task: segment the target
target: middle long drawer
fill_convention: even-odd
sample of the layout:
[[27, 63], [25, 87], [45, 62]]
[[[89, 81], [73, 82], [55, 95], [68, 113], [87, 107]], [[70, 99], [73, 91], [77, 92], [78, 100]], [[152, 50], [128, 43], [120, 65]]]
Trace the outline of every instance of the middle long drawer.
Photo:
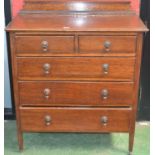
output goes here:
[[53, 82], [55, 81], [47, 82], [49, 81], [39, 82], [35, 81], [33, 82], [19, 82], [18, 84], [19, 88], [20, 104], [23, 105], [27, 106], [31, 105], [36, 106], [40, 105], [41, 106], [127, 106], [132, 104], [133, 96], [133, 83], [131, 82], [75, 82], [71, 81], [69, 82], [65, 81]]
[[93, 57], [95, 58], [87, 57], [47, 57], [34, 57], [36, 58], [30, 57], [18, 57], [17, 59], [18, 73], [18, 79], [21, 80], [90, 80], [88, 81], [95, 80], [100, 80], [105, 81], [103, 80], [112, 81], [133, 81], [134, 74], [134, 70], [135, 58], [133, 57], [126, 57], [128, 58], [121, 57], [117, 58], [113, 57]]

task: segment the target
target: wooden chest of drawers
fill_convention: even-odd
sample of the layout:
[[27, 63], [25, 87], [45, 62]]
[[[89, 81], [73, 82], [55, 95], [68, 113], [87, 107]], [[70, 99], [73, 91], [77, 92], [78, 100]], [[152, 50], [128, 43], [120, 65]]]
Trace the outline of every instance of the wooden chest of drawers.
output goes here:
[[23, 132], [98, 132], [102, 133], [107, 132], [125, 132], [129, 133], [129, 151], [132, 153], [135, 125], [138, 95], [139, 79], [140, 70], [143, 32], [148, 30], [140, 20], [130, 9], [130, 1], [112, 0], [108, 1], [104, 0], [79, 2], [73, 2], [62, 0], [58, 3], [51, 0], [42, 1], [32, 0], [25, 0], [25, 4], [23, 9], [19, 14], [6, 29], [10, 33], [11, 47], [12, 67], [14, 86], [14, 91], [16, 106], [17, 123], [18, 131], [19, 148], [23, 149], [23, 140], [22, 136]]

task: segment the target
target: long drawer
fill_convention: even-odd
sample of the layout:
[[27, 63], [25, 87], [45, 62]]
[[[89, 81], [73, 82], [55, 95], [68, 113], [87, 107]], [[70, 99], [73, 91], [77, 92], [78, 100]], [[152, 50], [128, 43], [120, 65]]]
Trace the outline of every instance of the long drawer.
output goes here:
[[20, 104], [23, 105], [27, 106], [31, 105], [36, 106], [40, 105], [41, 106], [125, 106], [130, 105], [132, 104], [133, 96], [133, 83], [121, 82], [67, 82], [19, 82], [19, 88]]
[[135, 58], [133, 57], [124, 58], [122, 57], [119, 58], [111, 57], [106, 58], [102, 57], [93, 57], [95, 58], [87, 57], [47, 57], [49, 58], [41, 57], [34, 58], [30, 57], [23, 57], [25, 58], [18, 57], [17, 59], [18, 73], [18, 79], [21, 80], [105, 80], [122, 81], [120, 80], [127, 81], [131, 81], [133, 80], [134, 70]]
[[30, 131], [35, 132], [33, 131], [44, 132], [52, 132], [50, 131], [57, 132], [125, 132], [129, 131], [130, 123], [129, 119], [130, 119], [131, 112], [130, 108], [118, 108], [120, 109], [114, 108], [116, 109], [110, 108], [59, 108], [22, 108], [20, 109], [20, 113], [21, 127], [22, 131]]

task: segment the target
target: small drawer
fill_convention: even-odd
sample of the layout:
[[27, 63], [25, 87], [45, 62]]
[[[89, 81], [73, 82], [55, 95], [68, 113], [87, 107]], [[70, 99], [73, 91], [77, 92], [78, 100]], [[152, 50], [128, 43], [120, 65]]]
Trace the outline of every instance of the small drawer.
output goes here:
[[40, 53], [41, 54], [58, 53], [73, 53], [74, 51], [74, 36], [16, 36], [15, 40], [16, 42], [16, 50], [17, 54], [36, 54]]
[[18, 87], [19, 85], [19, 88], [20, 104], [26, 106], [80, 106], [128, 106], [132, 104], [133, 98], [133, 83], [121, 82], [67, 82], [19, 82]]
[[34, 58], [30, 57], [24, 58], [17, 58], [18, 72], [18, 79], [21, 80], [106, 80], [121, 81], [119, 80], [127, 81], [131, 81], [133, 80], [134, 68], [135, 59], [134, 57], [124, 58], [96, 57], [93, 58], [89, 57], [47, 57], [49, 58], [42, 57]]
[[136, 36], [79, 36], [79, 52], [82, 53], [98, 53], [109, 54], [130, 53], [135, 53], [136, 47]]
[[125, 132], [129, 131], [130, 123], [129, 119], [130, 119], [131, 112], [130, 108], [77, 108], [62, 108], [58, 107], [60, 108], [20, 108], [20, 115], [21, 127], [22, 131], [43, 132]]

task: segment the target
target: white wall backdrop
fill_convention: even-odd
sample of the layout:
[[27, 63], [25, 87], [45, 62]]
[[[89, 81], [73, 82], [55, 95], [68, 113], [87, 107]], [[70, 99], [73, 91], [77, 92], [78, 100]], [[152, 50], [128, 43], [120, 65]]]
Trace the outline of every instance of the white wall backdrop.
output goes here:
[[[9, 73], [8, 66], [8, 58], [6, 39], [6, 34], [4, 30], [4, 106], [5, 108], [9, 108], [13, 107], [11, 105], [11, 100], [10, 85]], [[3, 18], [3, 23], [5, 23], [5, 21]]]

